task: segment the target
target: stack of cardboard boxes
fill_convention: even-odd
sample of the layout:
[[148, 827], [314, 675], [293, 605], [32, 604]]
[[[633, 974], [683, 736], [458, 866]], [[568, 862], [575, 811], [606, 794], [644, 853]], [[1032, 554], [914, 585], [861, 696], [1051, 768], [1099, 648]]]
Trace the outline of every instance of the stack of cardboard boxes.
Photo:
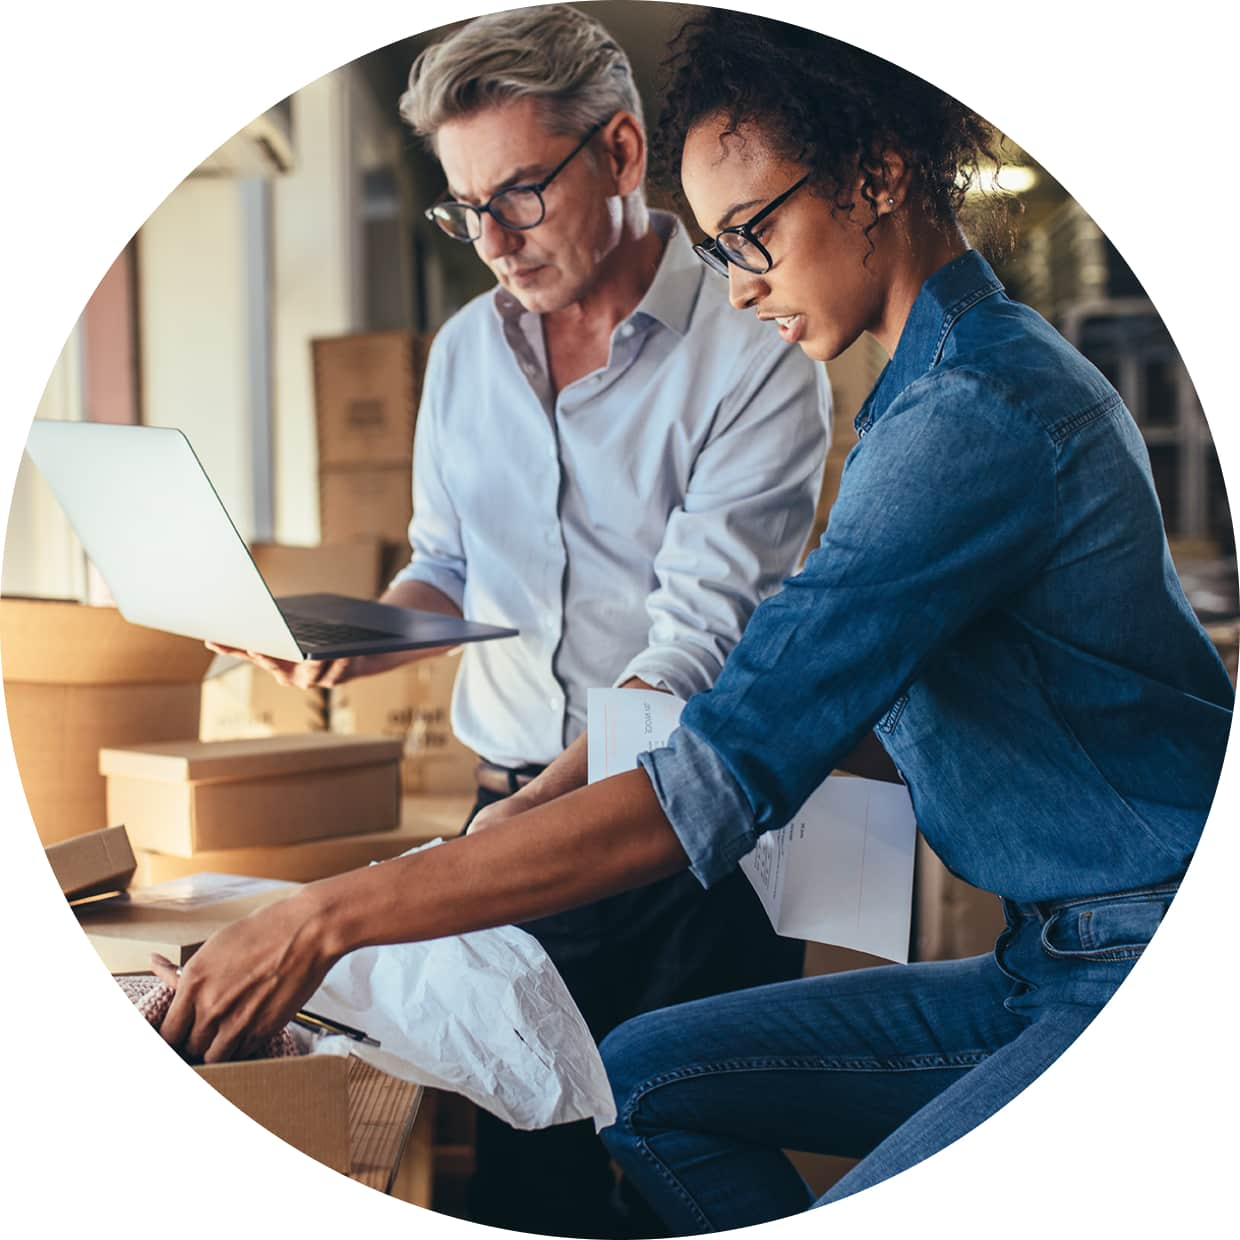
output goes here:
[[375, 537], [407, 552], [407, 533], [412, 514], [411, 469], [414, 427], [430, 338], [411, 331], [390, 331], [319, 339], [313, 342], [314, 377], [319, 465], [321, 540], [327, 544]]

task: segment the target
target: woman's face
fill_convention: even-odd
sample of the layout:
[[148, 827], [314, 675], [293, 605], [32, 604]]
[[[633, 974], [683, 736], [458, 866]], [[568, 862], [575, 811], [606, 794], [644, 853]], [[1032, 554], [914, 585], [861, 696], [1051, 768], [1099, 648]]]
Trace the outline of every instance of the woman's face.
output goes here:
[[[754, 234], [774, 260], [768, 273], [754, 274], [729, 263], [729, 296], [734, 307], [753, 310], [762, 320], [775, 320], [782, 339], [798, 344], [810, 358], [826, 361], [837, 356], [865, 331], [874, 329], [881, 319], [885, 300], [882, 254], [873, 252], [862, 228], [872, 217], [869, 204], [862, 200], [852, 216], [811, 192], [808, 184], [795, 192], [754, 228]], [[681, 174], [684, 191], [700, 227], [712, 238], [724, 228], [746, 222], [806, 174], [804, 166], [772, 153], [760, 130], [748, 124], [725, 136], [726, 117], [722, 114], [704, 119], [689, 131], [682, 157]]]

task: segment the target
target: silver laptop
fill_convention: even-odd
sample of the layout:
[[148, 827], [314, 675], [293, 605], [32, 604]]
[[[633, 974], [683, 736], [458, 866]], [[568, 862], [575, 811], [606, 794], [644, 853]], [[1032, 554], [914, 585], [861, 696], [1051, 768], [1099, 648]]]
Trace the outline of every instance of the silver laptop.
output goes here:
[[28, 452], [58, 498], [87, 553], [103, 577], [125, 618], [134, 623], [292, 661], [343, 657], [458, 644], [517, 635], [515, 630], [325, 593], [274, 599], [184, 433], [176, 429], [87, 423], [35, 421], [26, 444]]

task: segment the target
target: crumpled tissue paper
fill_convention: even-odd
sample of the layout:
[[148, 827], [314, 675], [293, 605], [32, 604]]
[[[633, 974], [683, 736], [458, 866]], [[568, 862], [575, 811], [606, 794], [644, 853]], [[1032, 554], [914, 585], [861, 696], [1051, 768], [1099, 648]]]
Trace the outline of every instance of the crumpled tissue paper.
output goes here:
[[616, 1120], [614, 1101], [595, 1042], [555, 966], [535, 938], [513, 926], [506, 926], [432, 941], [361, 948], [340, 959], [306, 1005], [306, 1009], [360, 1029], [382, 1044], [377, 1049], [337, 1035], [318, 1040], [314, 1053], [353, 1054], [396, 1077], [462, 1094], [514, 1127], [526, 1130], [591, 1117], [598, 1131]]

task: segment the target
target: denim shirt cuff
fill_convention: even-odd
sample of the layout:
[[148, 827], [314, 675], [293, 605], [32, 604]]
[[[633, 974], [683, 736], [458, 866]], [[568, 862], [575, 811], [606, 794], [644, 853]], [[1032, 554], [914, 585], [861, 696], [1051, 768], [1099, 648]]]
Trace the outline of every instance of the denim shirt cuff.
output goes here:
[[672, 734], [666, 747], [641, 754], [638, 760], [650, 779], [658, 801], [689, 858], [691, 873], [707, 888], [727, 876], [757, 843], [752, 811], [738, 784], [709, 743], [683, 725]]

